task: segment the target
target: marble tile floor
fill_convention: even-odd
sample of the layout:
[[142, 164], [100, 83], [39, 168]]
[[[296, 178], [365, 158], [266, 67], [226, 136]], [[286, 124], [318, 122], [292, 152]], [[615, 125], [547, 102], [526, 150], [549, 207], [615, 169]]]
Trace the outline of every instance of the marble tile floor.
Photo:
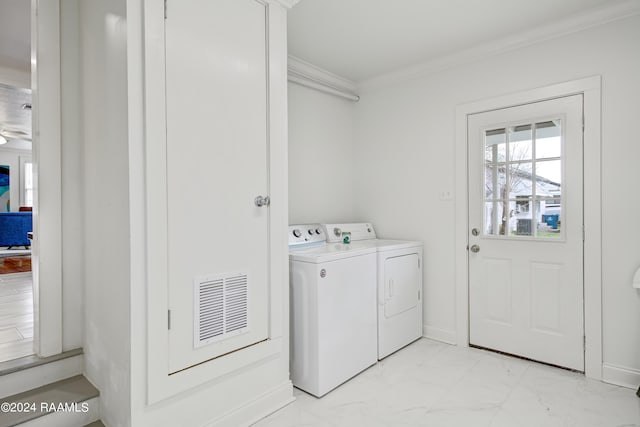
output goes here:
[[256, 423], [254, 427], [400, 427], [405, 426], [468, 427], [640, 427], [640, 400], [633, 390], [587, 379], [584, 375], [483, 350], [453, 346], [425, 339], [421, 339], [368, 369], [348, 382], [319, 399], [295, 389], [295, 402]]
[[17, 273], [0, 275], [0, 362], [15, 359], [33, 354], [33, 306], [32, 273]]

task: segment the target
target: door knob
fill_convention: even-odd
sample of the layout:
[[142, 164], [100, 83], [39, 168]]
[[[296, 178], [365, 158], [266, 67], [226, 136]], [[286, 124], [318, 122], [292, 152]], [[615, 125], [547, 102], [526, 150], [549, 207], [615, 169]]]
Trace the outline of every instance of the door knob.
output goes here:
[[479, 230], [477, 228], [473, 228], [471, 232], [473, 236], [478, 236], [479, 234]]
[[268, 196], [257, 196], [254, 200], [255, 205], [258, 207], [269, 206], [270, 204], [270, 197]]
[[470, 248], [471, 252], [476, 253], [478, 253], [480, 251], [480, 247], [479, 246], [474, 244]]

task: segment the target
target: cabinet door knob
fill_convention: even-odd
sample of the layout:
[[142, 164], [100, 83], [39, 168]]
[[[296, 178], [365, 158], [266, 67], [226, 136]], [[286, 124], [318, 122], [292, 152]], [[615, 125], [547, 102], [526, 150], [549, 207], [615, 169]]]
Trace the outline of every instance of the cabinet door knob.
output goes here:
[[268, 196], [263, 196], [265, 197], [258, 195], [254, 200], [255, 205], [258, 207], [268, 207], [270, 204], [270, 197]]
[[480, 251], [480, 247], [479, 246], [474, 244], [470, 248], [471, 252], [476, 253], [478, 253]]

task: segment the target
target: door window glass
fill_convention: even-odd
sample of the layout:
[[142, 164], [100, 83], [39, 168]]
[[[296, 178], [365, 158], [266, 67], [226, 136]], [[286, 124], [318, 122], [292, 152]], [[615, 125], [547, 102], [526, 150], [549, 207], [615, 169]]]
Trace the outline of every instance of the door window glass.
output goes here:
[[523, 238], [557, 239], [562, 237], [562, 144], [561, 119], [528, 123], [520, 123], [495, 129], [485, 130], [484, 135], [484, 234], [490, 236], [500, 236], [504, 238]]

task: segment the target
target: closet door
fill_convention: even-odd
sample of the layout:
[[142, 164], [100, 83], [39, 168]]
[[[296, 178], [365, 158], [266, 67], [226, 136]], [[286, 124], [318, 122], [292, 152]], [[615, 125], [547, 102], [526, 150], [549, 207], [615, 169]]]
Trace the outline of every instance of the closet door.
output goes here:
[[268, 168], [269, 144], [267, 122], [267, 5], [257, 0], [176, 0], [168, 2], [165, 29], [166, 86], [167, 264], [156, 268], [166, 268], [169, 281], [169, 372], [176, 372], [267, 339], [268, 317], [269, 262], [268, 203], [256, 203], [256, 197], [269, 195]]

